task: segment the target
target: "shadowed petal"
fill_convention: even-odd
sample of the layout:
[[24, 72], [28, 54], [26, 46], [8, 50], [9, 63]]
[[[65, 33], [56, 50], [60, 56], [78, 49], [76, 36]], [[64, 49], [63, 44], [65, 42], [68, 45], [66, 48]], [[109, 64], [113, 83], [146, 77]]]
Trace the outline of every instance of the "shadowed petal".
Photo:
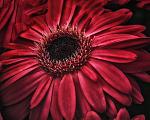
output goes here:
[[93, 60], [93, 59], [90, 61], [89, 62], [97, 71], [105, 80], [106, 81], [113, 87], [123, 93], [125, 93], [129, 94], [132, 90], [132, 88], [128, 79], [118, 68], [113, 65], [109, 63], [98, 60]]
[[116, 120], [130, 120], [130, 117], [128, 112], [125, 108], [121, 108], [123, 109], [120, 109], [117, 115]]
[[45, 98], [43, 98], [42, 102], [36, 107], [30, 111], [30, 113], [29, 120], [47, 120], [48, 118], [49, 112], [50, 114], [50, 109], [51, 101], [53, 90], [54, 83], [53, 80], [49, 88], [47, 95], [46, 94]]
[[85, 120], [101, 120], [101, 117], [94, 112], [92, 111], [91, 111], [87, 113], [84, 119]]
[[145, 120], [145, 116], [143, 115], [138, 115], [134, 116], [131, 120]]
[[113, 101], [109, 96], [106, 96], [107, 103], [107, 107], [106, 112], [108, 116], [112, 119], [113, 118], [117, 115], [117, 109], [114, 102]]
[[46, 76], [46, 77], [42, 79], [34, 94], [32, 97], [30, 104], [31, 104], [30, 108], [32, 109], [38, 105], [42, 100], [46, 94], [49, 89], [49, 88], [51, 85], [52, 77]]

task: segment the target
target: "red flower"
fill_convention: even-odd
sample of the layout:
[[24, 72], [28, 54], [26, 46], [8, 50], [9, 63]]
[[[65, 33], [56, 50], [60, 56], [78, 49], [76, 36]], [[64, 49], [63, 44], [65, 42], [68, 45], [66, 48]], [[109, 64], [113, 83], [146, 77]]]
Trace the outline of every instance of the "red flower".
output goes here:
[[[145, 77], [146, 72], [150, 70], [150, 54], [140, 49], [150, 43], [149, 38], [144, 36], [141, 32], [144, 30], [144, 27], [139, 25], [127, 25], [129, 26], [119, 25], [131, 17], [132, 13], [127, 9], [123, 9], [113, 12], [103, 9], [103, 3], [96, 1], [86, 1], [83, 5], [82, 1], [77, 3], [72, 0], [67, 1], [59, 0], [49, 0], [48, 9], [48, 14], [38, 17], [33, 18], [35, 23], [26, 31], [20, 34], [23, 39], [20, 38], [16, 43], [10, 43], [6, 46], [9, 50], [0, 55], [0, 59], [3, 65], [3, 69], [0, 78], [1, 83], [0, 90], [1, 99], [3, 107], [3, 113], [4, 118], [17, 120], [26, 118], [29, 114], [29, 120], [45, 120], [49, 119], [60, 120], [64, 118], [67, 120], [80, 119], [90, 110], [100, 113], [106, 111], [112, 119], [117, 113], [116, 107], [114, 102], [114, 98], [119, 103], [126, 106], [130, 105], [132, 102], [132, 97], [134, 102], [139, 103], [144, 101], [137, 83], [133, 80], [133, 75], [137, 76], [141, 74]], [[30, 109], [29, 106], [29, 101], [30, 103]]]
[[10, 42], [14, 42], [18, 35], [18, 33], [26, 29], [26, 26], [21, 22], [27, 23], [29, 23], [28, 24], [32, 22], [31, 18], [34, 16], [44, 14], [42, 13], [46, 11], [45, 8], [47, 8], [45, 3], [46, 3], [47, 0], [1, 0], [0, 3], [0, 46], [5, 45]]

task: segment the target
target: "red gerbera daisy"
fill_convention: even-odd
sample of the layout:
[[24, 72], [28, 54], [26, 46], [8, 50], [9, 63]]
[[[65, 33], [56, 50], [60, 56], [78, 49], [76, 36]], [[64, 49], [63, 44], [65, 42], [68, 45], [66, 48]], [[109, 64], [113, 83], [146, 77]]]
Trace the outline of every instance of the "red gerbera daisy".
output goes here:
[[141, 32], [144, 30], [144, 27], [139, 25], [131, 25], [125, 26], [120, 24], [129, 19], [132, 14], [128, 9], [123, 9], [113, 12], [103, 9], [103, 3], [98, 1], [87, 1], [76, 2], [73, 0], [66, 1], [60, 0], [49, 0], [48, 9], [48, 14], [34, 18], [35, 24], [31, 26], [28, 30], [20, 34], [23, 39], [20, 38], [16, 43], [11, 43], [6, 46], [9, 50], [0, 55], [0, 59], [4, 68], [0, 77], [1, 84], [0, 89], [1, 100], [3, 107], [3, 116], [7, 119], [24, 119], [29, 116], [29, 120], [45, 120], [50, 119], [59, 120], [64, 119], [68, 120], [77, 119], [81, 119], [90, 110], [100, 113], [106, 111], [112, 119], [117, 113], [116, 107], [114, 101], [126, 106], [130, 105], [133, 99], [136, 103], [140, 103], [144, 101], [137, 83], [133, 79], [133, 75], [138, 76], [149, 76], [146, 72], [150, 70], [150, 54], [143, 51], [141, 48], [149, 43], [150, 43], [149, 38], [144, 36]]

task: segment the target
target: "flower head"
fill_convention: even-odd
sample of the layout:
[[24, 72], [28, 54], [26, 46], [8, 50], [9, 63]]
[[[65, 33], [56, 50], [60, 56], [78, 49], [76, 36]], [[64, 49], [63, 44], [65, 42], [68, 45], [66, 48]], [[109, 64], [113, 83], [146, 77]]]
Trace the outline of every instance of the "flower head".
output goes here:
[[[5, 109], [3, 113], [6, 118], [13, 118], [17, 120], [17, 118], [25, 118], [29, 114], [29, 119], [32, 120], [46, 120], [50, 118], [58, 120], [65, 118], [66, 120], [81, 119], [88, 111], [92, 110], [98, 113], [101, 113], [105, 111], [113, 118], [116, 113], [116, 107], [114, 101], [128, 107], [132, 102], [132, 97], [135, 102], [140, 103], [144, 101], [138, 86], [135, 81], [134, 83], [133, 77], [137, 72], [142, 74], [150, 70], [150, 63], [145, 61], [149, 61], [150, 57], [149, 54], [140, 49], [150, 43], [149, 38], [141, 33], [144, 29], [144, 27], [139, 25], [120, 25], [131, 17], [132, 13], [127, 9], [121, 9], [115, 12], [109, 11], [102, 8], [103, 3], [96, 1], [86, 1], [85, 4], [81, 4], [82, 2], [77, 2], [73, 0], [64, 1], [62, 0], [49, 0], [48, 9], [48, 14], [34, 18], [34, 24], [27, 30], [20, 34], [20, 39], [14, 43], [10, 43], [6, 46], [9, 50], [0, 55], [0, 59], [5, 69], [2, 70], [0, 92], [1, 97], [2, 95], [2, 104]], [[18, 116], [16, 117], [7, 106], [16, 106], [16, 112], [18, 112]], [[30, 112], [28, 107], [30, 101]], [[142, 60], [143, 64], [139, 64]], [[109, 112], [113, 109], [113, 113]]]

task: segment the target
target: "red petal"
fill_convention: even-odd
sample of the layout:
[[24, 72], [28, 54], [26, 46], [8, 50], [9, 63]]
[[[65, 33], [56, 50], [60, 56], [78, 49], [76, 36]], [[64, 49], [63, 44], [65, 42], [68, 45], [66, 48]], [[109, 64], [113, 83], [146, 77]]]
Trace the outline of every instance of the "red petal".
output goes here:
[[106, 97], [107, 103], [107, 107], [106, 112], [108, 116], [112, 119], [117, 115], [117, 109], [114, 102], [112, 100], [109, 96]]
[[87, 112], [91, 110], [91, 108], [89, 104], [84, 96], [84, 95], [80, 86], [80, 85], [77, 72], [75, 72], [73, 76], [74, 78], [75, 85], [77, 97], [77, 109], [76, 107], [77, 111], [76, 109], [76, 114], [82, 114], [82, 116], [86, 114]]
[[131, 97], [118, 91], [103, 80], [99, 81], [101, 82], [103, 90], [115, 99], [122, 104], [127, 106], [131, 105], [132, 100]]
[[37, 68], [39, 66], [34, 66], [32, 67], [27, 69], [17, 74], [5, 81], [2, 85], [1, 87], [0, 85], [0, 90], [2, 90], [6, 88], [17, 81], [18, 80], [22, 78], [23, 77]]
[[[29, 108], [28, 110], [29, 106], [29, 97], [25, 99], [16, 104], [6, 107], [3, 108], [3, 118], [4, 118], [8, 120], [16, 120], [20, 119], [24, 120], [27, 116], [29, 113]], [[0, 120], [4, 120], [5, 119], [0, 119]]]
[[112, 62], [122, 63], [126, 63], [134, 61], [136, 58], [137, 57], [135, 53], [125, 50], [121, 50], [109, 49], [100, 49], [102, 50], [96, 49], [98, 50], [94, 50], [91, 56], [91, 57], [104, 60]]
[[60, 110], [62, 114], [66, 120], [72, 120], [74, 117], [76, 105], [76, 95], [75, 88], [72, 76], [70, 75], [72, 74], [66, 74], [68, 75], [64, 75], [63, 79], [61, 81], [60, 86], [58, 92], [58, 101], [60, 109]]
[[[15, 4], [14, 6], [15, 2], [14, 0], [12, 2], [11, 0], [10, 3], [7, 3], [6, 2], [7, 6], [6, 5], [1, 9], [0, 14], [0, 24], [1, 22], [0, 26], [0, 30], [5, 26], [3, 25], [7, 25], [6, 24], [13, 13], [14, 8]], [[10, 1], [8, 1], [6, 1], [8, 2]]]
[[96, 71], [95, 73], [93, 69], [92, 71], [92, 68], [88, 65], [84, 65], [86, 66], [83, 66], [81, 70], [82, 70], [83, 74], [89, 78], [90, 79], [94, 81], [97, 81], [98, 77], [96, 73]]
[[123, 109], [120, 109], [117, 115], [116, 120], [130, 120], [130, 117], [128, 112], [125, 108], [121, 108]]
[[54, 0], [56, 1], [52, 0], [49, 0], [48, 3], [48, 15], [49, 21], [48, 21], [51, 27], [55, 27], [54, 28], [58, 25], [59, 25], [62, 12], [64, 1], [62, 0]]
[[124, 72], [127, 73], [138, 73], [146, 71], [150, 71], [150, 61], [149, 63], [150, 59], [150, 54], [145, 52], [135, 51], [134, 51], [137, 55], [137, 60], [133, 62], [124, 64], [116, 64], [116, 66]]
[[133, 100], [135, 103], [142, 104], [140, 103], [144, 102], [144, 98], [143, 97], [139, 86], [136, 82], [136, 81], [133, 80], [135, 79], [129, 78], [130, 79], [130, 83], [131, 83], [133, 89], [131, 90], [133, 90], [131, 95], [133, 96]]
[[143, 115], [137, 115], [130, 120], [145, 120], [145, 116]]
[[[48, 118], [49, 113], [50, 109], [51, 102], [52, 98], [53, 87], [54, 85], [53, 80], [51, 84], [51, 85], [47, 94], [46, 99], [43, 104], [44, 104], [42, 110], [41, 108], [41, 113], [39, 115], [40, 120], [47, 120]], [[33, 120], [32, 118], [31, 120]], [[36, 114], [37, 114], [37, 113], [36, 112]]]
[[11, 59], [8, 59], [0, 61], [5, 65], [8, 65], [16, 63], [23, 61], [27, 61], [31, 59], [29, 58], [15, 58]]
[[31, 40], [36, 42], [40, 42], [42, 39], [41, 40], [42, 36], [42, 35], [35, 31], [31, 29], [28, 29], [27, 31], [20, 34], [20, 36], [23, 38], [27, 38], [25, 39]]
[[7, 52], [4, 52], [2, 55], [1, 53], [0, 60], [3, 59], [1, 60], [13, 57], [16, 57], [23, 56], [21, 57], [26, 56], [34, 56], [36, 55], [32, 52], [34, 51], [22, 49], [19, 49], [15, 50], [11, 50]]
[[118, 43], [122, 44], [120, 43], [125, 44], [123, 43], [128, 42], [132, 41], [130, 42], [134, 41], [134, 42], [138, 39], [142, 39], [137, 36], [128, 34], [107, 34], [109, 35], [100, 36], [96, 36], [93, 41], [92, 46], [95, 47], [109, 47], [109, 48], [115, 44], [120, 44]]
[[67, 27], [70, 23], [74, 14], [76, 7], [76, 5], [75, 5], [73, 0], [66, 0], [68, 1], [64, 1], [62, 12], [61, 14], [63, 14], [61, 16], [60, 25], [63, 26], [65, 25]]
[[53, 91], [53, 87], [54, 83], [52, 80], [52, 83], [47, 94], [40, 104], [35, 108], [32, 110], [31, 111], [29, 118], [29, 120], [48, 120], [49, 110], [50, 110], [51, 100]]
[[1, 81], [3, 81], [21, 72], [27, 69], [36, 65], [38, 65], [36, 64], [38, 63], [33, 60], [27, 60], [29, 61], [22, 62], [7, 68], [8, 69], [4, 69], [6, 70], [2, 72], [5, 73], [1, 75]]
[[144, 73], [134, 73], [133, 75], [141, 79], [142, 81], [150, 83], [150, 75], [146, 73], [142, 72]]
[[48, 76], [44, 79], [42, 80], [41, 81], [41, 82], [37, 88], [33, 96], [32, 95], [31, 103], [29, 104], [31, 104], [30, 108], [32, 109], [38, 105], [42, 100], [45, 96], [47, 92], [49, 89], [49, 88], [51, 85], [52, 78]]
[[18, 81], [7, 88], [5, 90], [1, 91], [1, 100], [3, 101], [3, 105], [6, 106], [14, 104], [18, 102], [19, 102], [24, 99], [32, 93], [33, 93], [33, 92], [36, 88], [37, 87], [37, 83], [39, 83], [40, 77], [44, 75], [46, 73], [42, 71], [38, 69], [39, 70], [34, 70], [32, 73], [25, 76]]
[[99, 17], [95, 23], [94, 22], [92, 27], [88, 27], [91, 28], [85, 33], [89, 36], [96, 34], [112, 27], [120, 24], [127, 20], [131, 17], [132, 13], [127, 9], [121, 9], [115, 12], [111, 12], [104, 14]]
[[128, 25], [124, 26], [115, 26], [112, 28], [108, 30], [106, 30], [108, 31], [101, 35], [104, 36], [102, 35], [115, 34], [128, 34], [137, 35], [139, 33], [143, 32], [145, 29], [145, 27], [141, 25]]
[[100, 116], [95, 113], [96, 112], [91, 111], [87, 113], [85, 118], [83, 119], [86, 120], [101, 120]]
[[58, 90], [60, 83], [60, 79], [55, 79], [54, 82], [55, 80], [53, 91], [52, 100], [50, 109], [51, 115], [54, 120], [63, 120], [63, 118], [60, 112], [58, 104]]
[[137, 49], [138, 48], [142, 48], [142, 47], [150, 45], [150, 38], [148, 37], [144, 37], [142, 36], [141, 38], [137, 38], [133, 40], [125, 41], [118, 43], [120, 42], [116, 43], [115, 43], [109, 46], [109, 48], [116, 48], [114, 49], [118, 48], [116, 49], [121, 49], [125, 48], [123, 49], [128, 48]]
[[113, 87], [123, 93], [129, 94], [130, 92], [131, 94], [132, 88], [128, 79], [124, 74], [123, 72], [122, 72], [116, 67], [109, 63], [105, 62], [99, 60], [99, 61], [93, 59], [90, 61], [89, 62], [98, 72], [104, 79], [106, 81]]
[[78, 74], [79, 82], [85, 97], [86, 97], [87, 100], [94, 109], [99, 112], [103, 112], [106, 108], [106, 103], [105, 98], [103, 92], [101, 88], [99, 89], [98, 83], [96, 83], [88, 79], [80, 72]]

